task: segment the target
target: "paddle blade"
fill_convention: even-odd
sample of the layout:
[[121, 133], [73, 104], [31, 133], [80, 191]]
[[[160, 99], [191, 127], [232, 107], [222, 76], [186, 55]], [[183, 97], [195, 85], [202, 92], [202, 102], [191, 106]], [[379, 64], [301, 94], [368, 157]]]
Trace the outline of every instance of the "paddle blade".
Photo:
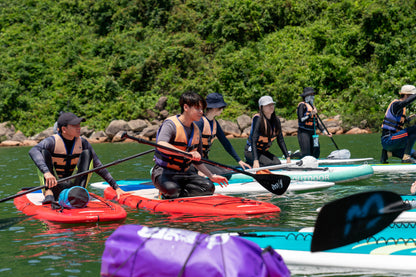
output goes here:
[[278, 195], [282, 195], [287, 189], [289, 185], [291, 180], [289, 176], [276, 174], [253, 174], [249, 176], [251, 176], [260, 184], [270, 192]]
[[355, 194], [350, 196], [333, 201], [323, 206], [318, 215], [315, 225], [311, 246], [311, 252], [322, 251], [339, 247], [364, 239], [379, 232], [389, 225], [403, 211], [409, 209], [398, 194], [387, 191], [375, 191]]

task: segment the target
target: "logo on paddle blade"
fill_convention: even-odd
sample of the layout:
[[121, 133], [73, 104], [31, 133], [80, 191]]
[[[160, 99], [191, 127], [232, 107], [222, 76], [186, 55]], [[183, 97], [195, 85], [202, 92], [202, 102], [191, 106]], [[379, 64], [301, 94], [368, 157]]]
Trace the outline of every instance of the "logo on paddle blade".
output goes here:
[[284, 186], [282, 180], [278, 180], [276, 183], [272, 184], [271, 185], [272, 190], [282, 189]]
[[[357, 225], [361, 222], [365, 222], [359, 226], [362, 231], [367, 231], [374, 227], [380, 219], [379, 215], [380, 211], [385, 206], [383, 198], [380, 194], [374, 194], [366, 200], [362, 206], [358, 205], [352, 205], [347, 211], [345, 220], [347, 224], [345, 225], [344, 234], [345, 238], [349, 236], [351, 232], [356, 231], [353, 229], [357, 229], [357, 226], [354, 228], [353, 224]], [[360, 221], [360, 219], [365, 219], [368, 218], [374, 218], [370, 220], [364, 220]]]

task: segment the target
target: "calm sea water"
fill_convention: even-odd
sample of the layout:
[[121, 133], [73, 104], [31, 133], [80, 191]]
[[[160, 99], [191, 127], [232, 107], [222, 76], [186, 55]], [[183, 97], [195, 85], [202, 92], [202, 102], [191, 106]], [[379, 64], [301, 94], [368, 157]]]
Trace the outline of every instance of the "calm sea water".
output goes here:
[[[282, 196], [264, 194], [260, 196], [245, 194], [240, 196], [267, 201], [279, 206], [283, 211], [277, 215], [246, 218], [236, 218], [219, 221], [215, 218], [174, 217], [137, 210], [127, 209], [128, 217], [123, 223], [92, 225], [56, 225], [27, 217], [15, 209], [12, 200], [0, 204], [0, 243], [1, 247], [0, 276], [100, 276], [101, 258], [106, 238], [121, 224], [137, 224], [180, 228], [207, 233], [243, 231], [296, 231], [303, 227], [313, 226], [316, 215], [316, 209], [331, 200], [362, 191], [381, 189], [389, 190], [402, 194], [408, 194], [410, 185], [416, 178], [415, 174], [398, 173], [394, 174], [375, 175], [368, 179], [354, 182], [338, 184], [328, 190], [298, 194], [286, 194]], [[21, 187], [39, 186], [39, 184], [35, 166], [28, 155], [29, 147], [15, 147], [11, 148], [0, 148], [0, 199], [17, 193]], [[350, 150], [353, 158], [372, 157], [378, 162], [380, 155], [379, 133], [367, 135], [349, 135], [335, 136], [335, 141], [340, 148]], [[153, 164], [151, 154], [110, 167], [109, 170], [116, 179], [139, 178], [149, 178], [149, 170]], [[108, 163], [149, 149], [150, 147], [136, 143], [122, 143], [118, 144], [103, 144], [93, 145], [103, 163]], [[293, 276], [406, 276], [395, 273], [354, 271], [345, 269], [290, 267]], [[224, 151], [217, 141], [209, 158], [221, 163], [235, 165], [231, 157], [224, 155]], [[321, 146], [321, 157], [326, 157], [335, 147], [329, 138], [320, 136]], [[233, 139], [232, 143], [239, 154], [243, 155], [245, 139]], [[289, 149], [294, 151], [299, 148], [296, 137], [286, 137], [286, 142]], [[272, 152], [281, 155], [280, 149], [274, 144]], [[101, 181], [100, 176], [94, 175], [91, 182]], [[92, 188], [92, 191], [102, 195], [102, 191]]]

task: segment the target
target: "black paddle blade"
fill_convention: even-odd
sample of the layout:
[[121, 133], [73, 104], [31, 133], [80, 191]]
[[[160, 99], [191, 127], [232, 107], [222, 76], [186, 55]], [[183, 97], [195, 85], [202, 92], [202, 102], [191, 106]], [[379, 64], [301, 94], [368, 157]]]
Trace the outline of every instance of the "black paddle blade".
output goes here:
[[276, 174], [253, 174], [249, 175], [251, 176], [260, 184], [270, 192], [279, 195], [281, 195], [286, 192], [286, 191], [289, 186], [291, 180], [289, 176]]
[[379, 232], [389, 225], [402, 211], [410, 209], [408, 204], [404, 203], [399, 195], [395, 193], [387, 191], [376, 191], [355, 194], [350, 196], [333, 201], [323, 206], [318, 215], [315, 225], [311, 246], [311, 252], [322, 251], [339, 247], [364, 239]]

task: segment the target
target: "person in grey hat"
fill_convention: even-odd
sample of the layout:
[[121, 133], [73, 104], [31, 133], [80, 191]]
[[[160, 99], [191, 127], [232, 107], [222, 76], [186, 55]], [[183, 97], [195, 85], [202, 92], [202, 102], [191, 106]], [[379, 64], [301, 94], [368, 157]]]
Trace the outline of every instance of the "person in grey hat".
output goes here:
[[[217, 138], [225, 149], [236, 161], [243, 169], [250, 168], [250, 166], [242, 160], [236, 152], [232, 145], [225, 135], [220, 125], [214, 117], [221, 115], [222, 111], [227, 105], [224, 100], [222, 95], [218, 93], [211, 93], [207, 95], [206, 100], [207, 104], [206, 108], [205, 113], [199, 121], [195, 122], [201, 131], [202, 139], [203, 154], [202, 157], [208, 159], [209, 153], [214, 140]], [[231, 173], [228, 170], [213, 166], [207, 164], [206, 167], [212, 172], [219, 175], [225, 175]], [[227, 175], [227, 177], [231, 177], [231, 175]]]
[[275, 112], [275, 103], [271, 96], [264, 96], [259, 99], [259, 112], [253, 116], [250, 134], [245, 147], [245, 157], [248, 164], [252, 165], [253, 168], [257, 168], [265, 166], [281, 164], [279, 158], [269, 151], [273, 141], [276, 140], [288, 163], [291, 162], [283, 136], [281, 127], [281, 123]]
[[[319, 122], [317, 116], [317, 110], [313, 103], [314, 103], [314, 97], [316, 93], [312, 87], [305, 87], [302, 94], [300, 95], [304, 100], [297, 105], [298, 128], [298, 132], [297, 136], [300, 148], [300, 154], [299, 158], [302, 158], [306, 156], [312, 156], [319, 159], [320, 153], [320, 146], [317, 137], [316, 133], [317, 129], [327, 136], [332, 137], [332, 134], [327, 132], [324, 128]], [[315, 144], [314, 141], [314, 136], [316, 136], [315, 139]]]
[[402, 163], [416, 163], [416, 154], [414, 149], [413, 151], [413, 146], [416, 140], [416, 126], [410, 126], [404, 129], [404, 124], [416, 115], [406, 117], [406, 107], [412, 103], [416, 98], [416, 87], [412, 85], [403, 85], [399, 93], [402, 97], [399, 99], [394, 99], [388, 107], [381, 127], [382, 129], [381, 141], [382, 147], [381, 163], [387, 163], [389, 153], [393, 156], [401, 158]]
[[[59, 197], [60, 192], [65, 189], [74, 186], [78, 186], [87, 187], [88, 175], [81, 176], [68, 181], [65, 183], [58, 183], [58, 179], [64, 178], [80, 172], [89, 170], [90, 165], [92, 160], [94, 168], [102, 166], [102, 165], [91, 145], [86, 139], [80, 137], [80, 123], [86, 121], [85, 118], [81, 118], [70, 112], [61, 113], [57, 121], [57, 129], [58, 133], [46, 138], [33, 147], [28, 153], [36, 165], [42, 176], [40, 180], [42, 184], [46, 186], [44, 193], [45, 197], [42, 204], [48, 204], [56, 201]], [[116, 182], [107, 169], [104, 168], [96, 172], [115, 189], [118, 197], [125, 192], [119, 188]], [[78, 172], [75, 172], [77, 168]]]

